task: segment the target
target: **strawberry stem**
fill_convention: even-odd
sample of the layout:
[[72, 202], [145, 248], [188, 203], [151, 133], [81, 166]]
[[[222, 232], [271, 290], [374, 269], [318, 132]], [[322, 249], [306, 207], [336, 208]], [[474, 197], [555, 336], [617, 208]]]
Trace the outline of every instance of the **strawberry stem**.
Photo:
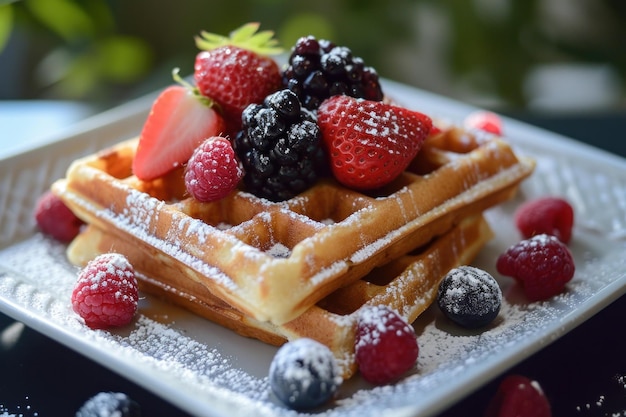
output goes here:
[[202, 95], [197, 87], [194, 86], [179, 75], [180, 69], [176, 67], [172, 71], [172, 76], [174, 80], [179, 84], [187, 89], [202, 103], [208, 107], [213, 107], [218, 105], [209, 97]]
[[203, 31], [195, 39], [196, 46], [200, 49], [209, 51], [224, 46], [232, 46], [242, 48], [264, 56], [281, 54], [283, 50], [279, 45], [278, 40], [274, 38], [274, 32], [268, 30], [262, 31], [258, 31], [260, 23], [256, 22], [252, 22], [244, 25], [230, 33], [229, 37]]

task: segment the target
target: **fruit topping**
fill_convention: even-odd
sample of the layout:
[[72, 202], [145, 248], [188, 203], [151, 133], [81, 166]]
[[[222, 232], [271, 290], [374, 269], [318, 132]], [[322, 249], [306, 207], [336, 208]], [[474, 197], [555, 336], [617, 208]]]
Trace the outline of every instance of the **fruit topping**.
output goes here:
[[84, 222], [75, 215], [64, 203], [61, 199], [50, 191], [48, 191], [41, 195], [36, 204], [35, 212], [34, 216], [39, 229], [44, 233], [63, 243], [69, 242], [79, 233]]
[[502, 135], [503, 128], [502, 127], [502, 121], [499, 115], [492, 112], [480, 110], [469, 114], [464, 121], [464, 127], [471, 129], [476, 129], [497, 135]]
[[140, 417], [141, 413], [140, 406], [125, 393], [115, 392], [100, 392], [86, 401], [76, 413], [76, 417]]
[[398, 379], [416, 364], [419, 350], [415, 331], [400, 315], [385, 305], [368, 307], [363, 310], [358, 319], [355, 346], [356, 361], [362, 376], [366, 381], [375, 384], [386, 384]]
[[388, 184], [403, 172], [420, 149], [432, 126], [432, 121], [428, 116], [414, 111], [380, 102], [353, 98], [348, 96], [334, 96], [322, 103], [317, 112], [318, 122], [333, 174], [338, 181], [348, 187], [362, 190], [375, 189]]
[[572, 207], [566, 200], [556, 197], [547, 196], [528, 201], [522, 204], [516, 211], [514, 217], [516, 225], [525, 239], [538, 234], [546, 234], [555, 236], [565, 244], [569, 243], [572, 233], [572, 229], [574, 221], [574, 212]]
[[197, 54], [194, 67], [194, 77], [199, 91], [204, 95], [216, 101], [222, 110], [229, 127], [229, 132], [233, 134], [238, 131], [241, 124], [241, 114], [248, 105], [254, 103], [261, 103], [266, 96], [278, 90], [281, 86], [281, 74], [278, 65], [271, 56], [283, 52], [271, 31], [264, 31], [258, 32], [259, 23], [249, 23], [232, 32], [229, 37], [203, 32], [196, 39], [196, 44], [202, 51]]
[[384, 97], [377, 72], [371, 67], [365, 65], [362, 58], [354, 56], [351, 50], [344, 46], [337, 46], [326, 40], [317, 40], [313, 35], [298, 39], [291, 52], [287, 67], [283, 73], [283, 86], [296, 93], [305, 107], [311, 110], [316, 109], [325, 99], [335, 95], [344, 95], [376, 101], [381, 101]]
[[[140, 179], [146, 181], [155, 179], [186, 163], [194, 151], [206, 138], [222, 134], [225, 129], [224, 119], [216, 112], [210, 99], [201, 96], [196, 89], [188, 85], [174, 85], [167, 88], [158, 96], [153, 105], [141, 132], [137, 151], [132, 165], [133, 173]], [[174, 77], [179, 80], [175, 69]]]
[[485, 417], [551, 417], [551, 407], [538, 382], [521, 375], [509, 375], [501, 382], [495, 395], [488, 405], [485, 415]]
[[440, 284], [437, 297], [437, 303], [442, 312], [452, 321], [465, 328], [477, 328], [485, 326], [492, 322], [498, 315], [502, 302], [502, 292], [496, 280], [486, 271], [470, 266], [461, 266], [451, 270], [444, 278]]
[[573, 277], [575, 270], [575, 265], [572, 255], [567, 246], [555, 237], [544, 234], [540, 234], [520, 242], [510, 247], [498, 257], [496, 266], [499, 273], [515, 278], [522, 286], [527, 297], [532, 301], [544, 300], [562, 292], [567, 284]]
[[123, 255], [115, 253], [106, 253], [98, 256], [89, 262], [80, 272], [71, 297], [72, 306], [74, 311], [83, 318], [87, 326], [94, 329], [103, 329], [122, 326], [129, 324], [136, 312], [138, 300], [138, 289], [133, 267]]
[[243, 127], [235, 139], [234, 147], [238, 157], [242, 161], [245, 173], [244, 182], [248, 190], [258, 196], [277, 201], [289, 199], [310, 187], [325, 170], [326, 160], [320, 140], [320, 131], [313, 113], [303, 108], [295, 94], [285, 88], [267, 96], [261, 104], [253, 104], [247, 107], [242, 115]]
[[236, 157], [230, 141], [223, 137], [215, 136], [206, 140], [195, 150], [188, 163], [185, 173], [185, 182], [187, 191], [197, 200], [203, 202], [210, 202], [223, 198], [236, 188], [243, 175], [243, 170]]
[[285, 404], [294, 409], [309, 409], [322, 405], [331, 399], [341, 384], [342, 380], [335, 358], [328, 347], [318, 342], [308, 338], [301, 338], [284, 344], [277, 352], [270, 365], [269, 376], [270, 385], [275, 395]]

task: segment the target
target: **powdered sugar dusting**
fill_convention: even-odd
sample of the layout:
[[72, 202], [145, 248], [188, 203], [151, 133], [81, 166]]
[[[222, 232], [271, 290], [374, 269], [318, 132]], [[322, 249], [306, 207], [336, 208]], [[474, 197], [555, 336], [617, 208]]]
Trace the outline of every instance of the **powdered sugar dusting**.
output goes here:
[[[555, 152], [550, 137], [536, 139], [536, 130], [523, 134], [519, 128], [520, 137], [515, 140], [538, 161], [537, 172], [522, 187], [520, 195], [525, 198], [546, 194], [567, 194], [581, 215], [571, 248], [576, 260], [576, 274], [563, 293], [547, 302], [529, 303], [517, 287], [493, 271], [493, 261], [500, 251], [519, 239], [510, 223], [511, 210], [519, 200], [488, 213], [497, 237], [480, 254], [475, 264], [491, 271], [503, 288], [504, 300], [500, 314], [487, 329], [477, 332], [460, 329], [446, 322], [434, 305], [414, 323], [420, 347], [420, 356], [414, 373], [398, 383], [374, 388], [362, 384], [357, 377], [344, 385], [328, 410], [315, 411], [317, 416], [358, 417], [398, 410], [408, 415], [423, 415], [450, 401], [463, 386], [482, 384], [491, 375], [554, 340], [626, 289], [626, 243], [624, 239], [624, 165], [606, 164], [586, 149], [580, 150], [568, 143], [563, 153]], [[78, 349], [118, 370], [196, 415], [208, 415], [214, 411], [223, 415], [294, 416], [298, 414], [277, 404], [269, 393], [266, 375], [275, 349], [240, 337], [185, 312], [174, 309], [151, 314], [146, 309], [152, 298], [144, 297], [137, 319], [129, 327], [116, 332], [92, 331], [86, 328], [71, 310], [69, 296], [78, 270], [65, 261], [64, 247], [32, 233], [32, 222], [17, 225], [13, 214], [29, 211], [24, 199], [7, 199], [0, 232], [9, 239], [0, 253], [0, 308], [28, 324], [36, 326], [55, 338], [69, 342]], [[9, 160], [2, 166], [11, 174], [0, 178], [5, 190], [24, 190], [24, 195], [31, 192], [34, 184], [20, 182], [20, 167]], [[59, 158], [65, 158], [74, 142], [59, 145]], [[202, 234], [201, 226], [187, 225], [189, 231]], [[40, 167], [28, 166], [29, 170], [48, 169], [46, 164]], [[145, 218], [147, 212], [135, 212], [134, 216]], [[400, 97], [408, 95], [395, 88]], [[14, 236], [27, 239], [18, 243]], [[181, 248], [171, 247], [166, 250], [176, 251]], [[48, 153], [43, 160], [53, 159]]]

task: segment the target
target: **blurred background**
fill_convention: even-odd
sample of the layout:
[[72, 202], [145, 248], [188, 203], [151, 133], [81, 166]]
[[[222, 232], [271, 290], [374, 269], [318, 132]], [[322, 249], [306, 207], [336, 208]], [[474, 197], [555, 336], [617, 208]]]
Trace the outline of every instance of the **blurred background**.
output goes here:
[[455, 0], [231, 0], [227, 1], [195, 0], [0, 0], [0, 100], [45, 99], [80, 101], [101, 110], [172, 83], [171, 68], [180, 67], [183, 74], [191, 73], [196, 52], [193, 37], [202, 30], [226, 34], [247, 21], [260, 21], [263, 29], [273, 29], [287, 51], [299, 36], [310, 34], [331, 39], [350, 48], [385, 77], [480, 106], [504, 111], [597, 112], [623, 110], [626, 106], [626, 3], [622, 0]]

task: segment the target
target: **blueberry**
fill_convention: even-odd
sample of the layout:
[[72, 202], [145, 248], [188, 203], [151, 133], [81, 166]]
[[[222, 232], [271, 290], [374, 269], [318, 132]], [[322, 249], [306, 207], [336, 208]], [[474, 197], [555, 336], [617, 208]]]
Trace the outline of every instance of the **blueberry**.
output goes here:
[[452, 321], [465, 328], [477, 328], [485, 326], [493, 321], [499, 313], [502, 301], [502, 292], [496, 280], [486, 271], [470, 266], [461, 266], [450, 271], [444, 278], [440, 284], [437, 297], [437, 302], [442, 312]]
[[310, 409], [326, 403], [336, 392], [342, 381], [336, 361], [330, 349], [319, 342], [306, 338], [301, 338], [283, 345], [277, 352], [271, 364], [269, 372], [269, 381], [275, 395], [285, 404], [294, 409]]
[[111, 416], [128, 417], [140, 417], [141, 413], [139, 405], [127, 395], [123, 393], [113, 392], [101, 392], [87, 400], [77, 412], [75, 417], [107, 417]]

